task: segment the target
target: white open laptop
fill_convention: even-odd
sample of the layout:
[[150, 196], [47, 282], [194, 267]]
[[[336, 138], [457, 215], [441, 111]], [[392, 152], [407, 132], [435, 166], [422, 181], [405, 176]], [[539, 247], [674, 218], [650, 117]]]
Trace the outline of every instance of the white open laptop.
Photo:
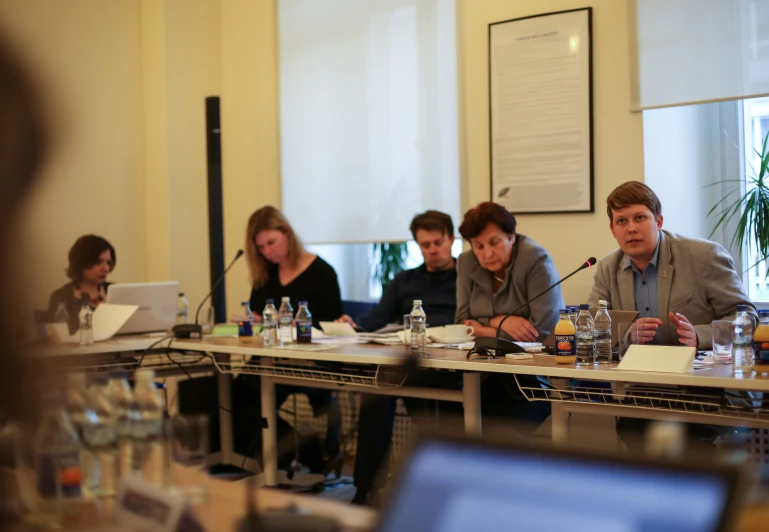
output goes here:
[[138, 309], [119, 330], [117, 334], [130, 334], [152, 332], [168, 330], [174, 325], [176, 313], [176, 306], [179, 290], [179, 282], [153, 282], [149, 283], [135, 283], [113, 284], [109, 286], [106, 303], [124, 305], [137, 305]]

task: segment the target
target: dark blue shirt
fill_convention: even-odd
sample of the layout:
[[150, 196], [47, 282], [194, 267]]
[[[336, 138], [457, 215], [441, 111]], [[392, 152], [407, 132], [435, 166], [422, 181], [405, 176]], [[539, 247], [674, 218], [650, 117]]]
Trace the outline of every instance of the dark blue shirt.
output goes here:
[[627, 255], [628, 264], [624, 268], [631, 267], [634, 273], [634, 286], [636, 310], [639, 312], [639, 317], [650, 317], [659, 318], [658, 311], [657, 267], [657, 263], [659, 250], [659, 242], [649, 263], [642, 273]]
[[439, 272], [428, 272], [424, 264], [419, 267], [401, 272], [391, 281], [386, 286], [379, 304], [366, 314], [354, 318], [357, 325], [365, 331], [371, 332], [381, 328], [390, 323], [402, 323], [403, 315], [411, 312], [414, 300], [421, 299], [429, 326], [441, 326], [454, 323], [454, 316], [456, 308], [456, 288], [457, 276], [455, 268]]

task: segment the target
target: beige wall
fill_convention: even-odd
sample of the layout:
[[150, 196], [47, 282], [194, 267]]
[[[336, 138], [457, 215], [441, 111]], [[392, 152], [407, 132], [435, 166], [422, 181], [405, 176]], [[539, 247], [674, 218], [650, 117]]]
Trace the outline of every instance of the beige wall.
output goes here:
[[[458, 0], [461, 119], [462, 123], [463, 191], [463, 209], [489, 199], [489, 174], [488, 27], [489, 23], [538, 14], [593, 6], [594, 164], [595, 214], [531, 215], [517, 217], [519, 231], [532, 237], [549, 250], [561, 275], [567, 274], [591, 255], [599, 258], [617, 247], [611, 235], [605, 210], [605, 198], [614, 187], [628, 179], [643, 180], [643, 140], [641, 115], [628, 112], [630, 102], [628, 36], [626, 2], [619, 0], [594, 0], [590, 3], [579, 0]], [[592, 283], [592, 274], [588, 270], [564, 283], [563, 292], [566, 303], [586, 302]]]
[[[63, 118], [61, 145], [31, 206], [25, 227], [28, 273], [37, 280], [30, 288], [35, 305], [42, 305], [51, 289], [63, 283], [66, 251], [77, 236], [91, 231], [103, 234], [118, 247], [119, 263], [113, 279], [123, 281], [179, 279], [193, 306], [206, 292], [208, 273], [206, 225], [203, 98], [210, 94], [221, 94], [226, 256], [228, 260], [243, 245], [245, 224], [250, 212], [263, 205], [280, 203], [277, 49], [277, 18], [275, 0], [0, 0], [0, 19], [39, 68]], [[615, 247], [603, 209], [603, 200], [614, 186], [628, 179], [643, 179], [642, 128], [640, 115], [629, 114], [629, 70], [626, 2], [619, 0], [593, 0], [595, 180], [595, 214], [520, 216], [519, 229], [549, 248], [563, 275], [591, 254], [600, 257]], [[488, 153], [487, 24], [538, 13], [585, 7], [583, 2], [568, 0], [458, 0], [458, 7], [463, 208], [488, 199], [489, 166]], [[231, 271], [227, 293], [230, 312], [249, 294], [244, 260]], [[584, 302], [591, 285], [591, 274], [585, 271], [563, 287], [567, 302]]]
[[[56, 120], [58, 145], [22, 222], [22, 255], [25, 275], [37, 280], [29, 286], [30, 307], [43, 308], [51, 290], [65, 283], [66, 252], [77, 237], [90, 231], [107, 237], [116, 248], [119, 262], [110, 280], [123, 282], [178, 280], [194, 308], [208, 290], [208, 256], [204, 98], [211, 95], [222, 95], [226, 253], [228, 261], [243, 244], [243, 231], [248, 214], [265, 203], [279, 203], [279, 152], [278, 148], [276, 14], [273, 0], [0, 0], [0, 26], [28, 57], [51, 97]], [[243, 260], [228, 279], [228, 306], [231, 312], [250, 294]]]
[[43, 180], [32, 199], [22, 230], [24, 276], [29, 279], [28, 292], [31, 304], [38, 308], [45, 305], [50, 291], [64, 283], [67, 251], [77, 236], [92, 232], [106, 236], [117, 249], [118, 264], [114, 276], [116, 280], [145, 279], [147, 270], [146, 238], [144, 234], [143, 145], [142, 64], [140, 40], [140, 14], [137, 2], [90, 0], [33, 0], [0, 0], [0, 24], [30, 59], [50, 96], [57, 123], [57, 148], [50, 160]]

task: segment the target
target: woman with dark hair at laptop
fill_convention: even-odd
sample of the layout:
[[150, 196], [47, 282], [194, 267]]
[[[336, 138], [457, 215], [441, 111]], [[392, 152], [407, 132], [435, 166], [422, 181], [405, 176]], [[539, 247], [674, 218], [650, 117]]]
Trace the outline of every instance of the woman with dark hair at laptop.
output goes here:
[[84, 294], [88, 297], [91, 308], [95, 309], [99, 303], [105, 300], [109, 284], [105, 280], [115, 267], [116, 261], [115, 249], [106, 239], [95, 235], [84, 235], [77, 240], [69, 251], [66, 274], [71, 281], [52, 293], [49, 300], [48, 311], [49, 320], [53, 318], [62, 304], [68, 313], [70, 333], [78, 329], [78, 318]]

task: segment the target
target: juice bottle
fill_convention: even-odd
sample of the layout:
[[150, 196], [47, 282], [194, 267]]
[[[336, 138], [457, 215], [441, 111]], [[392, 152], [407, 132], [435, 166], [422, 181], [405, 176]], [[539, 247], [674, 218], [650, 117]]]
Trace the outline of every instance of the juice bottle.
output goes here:
[[567, 309], [561, 309], [559, 312], [559, 321], [556, 325], [554, 332], [555, 340], [555, 361], [559, 364], [572, 364], [576, 363], [576, 330], [574, 325], [570, 319], [569, 313]]
[[754, 364], [754, 369], [757, 374], [769, 374], [769, 311], [759, 311], [759, 322], [758, 326], [755, 330], [753, 338]]

